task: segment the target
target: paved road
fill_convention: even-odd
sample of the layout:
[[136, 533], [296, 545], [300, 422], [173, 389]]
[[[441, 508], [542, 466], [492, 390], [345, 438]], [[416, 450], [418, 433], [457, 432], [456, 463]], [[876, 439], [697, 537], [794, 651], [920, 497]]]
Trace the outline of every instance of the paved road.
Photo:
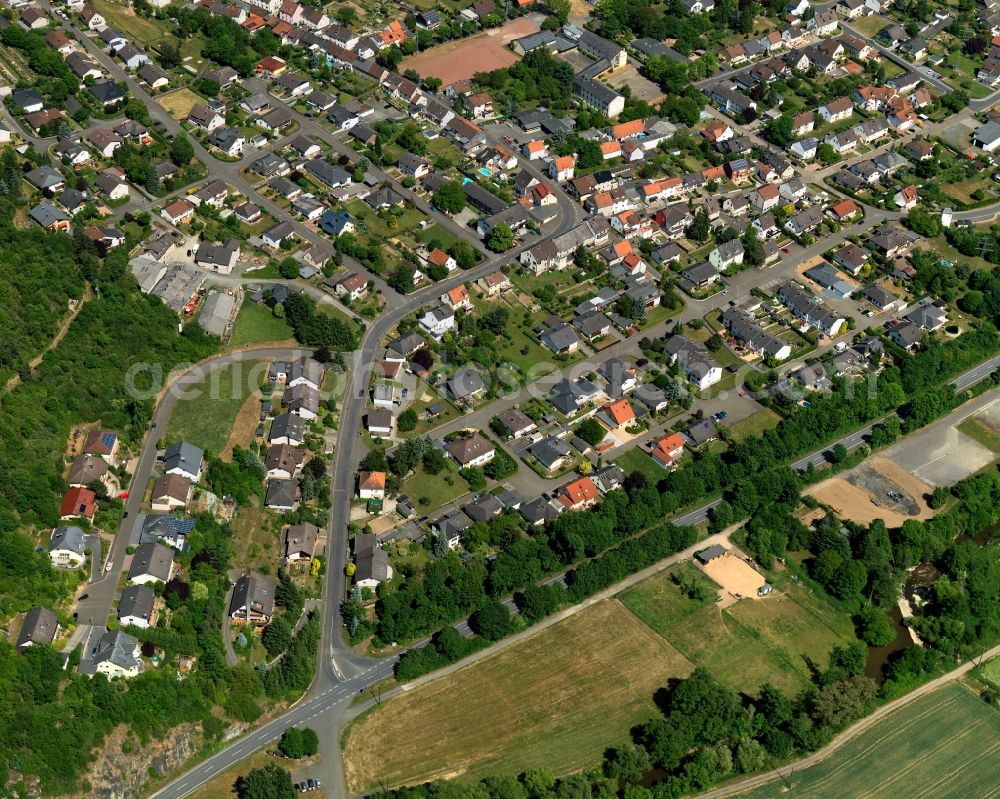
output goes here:
[[[780, 778], [787, 783], [787, 777], [821, 762], [854, 738], [872, 727], [900, 708], [962, 677], [979, 664], [1000, 654], [1000, 645], [986, 652], [976, 660], [970, 660], [953, 670], [882, 706], [878, 710], [855, 723], [840, 733], [825, 746], [805, 758], [776, 770], [762, 773], [698, 795], [694, 799], [723, 799], [768, 783]], [[776, 789], [776, 794], [785, 793], [785, 789]]]
[[87, 586], [88, 598], [76, 604], [80, 625], [93, 625], [84, 648], [84, 661], [89, 660], [90, 652], [89, 640], [101, 632], [116, 600], [119, 577], [124, 568], [127, 547], [134, 532], [137, 519], [141, 511], [146, 486], [153, 475], [160, 437], [166, 429], [171, 413], [184, 390], [203, 379], [206, 375], [235, 363], [263, 358], [292, 359], [312, 352], [295, 348], [265, 348], [251, 350], [230, 352], [206, 360], [171, 379], [161, 393], [152, 417], [150, 429], [146, 432], [129, 486], [129, 495], [125, 503], [123, 521], [110, 549], [107, 561], [112, 564], [112, 569]]

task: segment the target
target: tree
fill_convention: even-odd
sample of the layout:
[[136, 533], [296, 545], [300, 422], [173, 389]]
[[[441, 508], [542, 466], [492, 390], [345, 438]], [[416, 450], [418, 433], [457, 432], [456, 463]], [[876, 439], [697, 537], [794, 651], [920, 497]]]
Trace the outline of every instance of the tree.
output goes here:
[[459, 213], [466, 207], [466, 195], [461, 185], [455, 181], [450, 181], [439, 187], [433, 196], [434, 205], [441, 210], [454, 215]]
[[287, 649], [292, 639], [292, 628], [286, 614], [281, 614], [274, 617], [264, 630], [262, 641], [270, 656], [274, 657]]
[[491, 232], [487, 241], [487, 247], [494, 252], [505, 252], [511, 249], [514, 243], [514, 235], [510, 226], [505, 223], [500, 223], [495, 226]]
[[283, 733], [278, 745], [279, 751], [287, 757], [295, 759], [299, 759], [305, 755], [302, 731], [295, 727], [290, 727]]
[[571, 9], [571, 5], [570, 0], [547, 0], [546, 2], [549, 12], [556, 20], [559, 26], [565, 25]]
[[768, 140], [781, 147], [787, 147], [794, 139], [793, 123], [791, 114], [785, 113], [778, 117], [769, 121], [765, 126], [765, 135]]
[[707, 211], [703, 208], [699, 208], [696, 212], [688, 232], [689, 237], [697, 242], [702, 243], [707, 241], [711, 233], [711, 229], [710, 222]]
[[299, 264], [293, 257], [286, 257], [279, 262], [278, 269], [279, 275], [285, 279], [293, 279], [298, 276], [300, 268]]
[[318, 736], [314, 729], [308, 728], [303, 728], [302, 733], [302, 743], [303, 755], [308, 757], [317, 754], [318, 750]]
[[260, 768], [251, 770], [247, 775], [237, 780], [237, 794], [240, 799], [295, 799], [295, 794], [289, 772], [277, 765], [272, 763]]
[[184, 132], [179, 131], [170, 145], [170, 158], [173, 163], [180, 167], [187, 165], [194, 158], [194, 152], [193, 147]]
[[[468, 269], [474, 266], [476, 262], [476, 251], [470, 242], [462, 239], [457, 239], [448, 249], [448, 253], [454, 258], [458, 266], [463, 269]], [[464, 201], [464, 191], [463, 193], [463, 203]]]
[[397, 419], [397, 428], [399, 432], [409, 432], [415, 429], [418, 420], [416, 412], [413, 408], [408, 408], [402, 412]]
[[603, 426], [595, 419], [591, 417], [582, 422], [575, 430], [578, 436], [592, 446], [597, 446], [604, 438], [607, 432]]
[[496, 600], [489, 600], [469, 616], [469, 623], [475, 633], [491, 641], [497, 641], [509, 634], [512, 628], [510, 613], [507, 607]]
[[862, 610], [858, 615], [856, 622], [858, 636], [869, 645], [877, 647], [887, 645], [894, 640], [896, 633], [887, 615], [879, 609], [873, 606], [869, 606]]
[[839, 156], [834, 149], [829, 143], [824, 142], [817, 147], [816, 155], [819, 161], [825, 165], [830, 165], [837, 162], [839, 160]]
[[387, 69], [395, 72], [403, 57], [403, 52], [395, 43], [393, 45], [380, 51], [377, 57], [378, 62]]
[[357, 20], [357, 14], [355, 8], [349, 4], [344, 4], [337, 9], [335, 16], [339, 23], [345, 27], [351, 27]]

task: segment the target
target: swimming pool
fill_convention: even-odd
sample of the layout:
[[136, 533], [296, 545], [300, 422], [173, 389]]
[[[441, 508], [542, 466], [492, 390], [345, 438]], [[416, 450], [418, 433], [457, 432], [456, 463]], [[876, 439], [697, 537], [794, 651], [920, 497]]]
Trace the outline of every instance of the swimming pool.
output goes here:
[[491, 172], [488, 169], [484, 168], [479, 168], [478, 171], [480, 174], [488, 178], [492, 177], [491, 176]]
[[468, 177], [463, 177], [462, 180], [462, 185], [464, 185], [470, 182], [472, 182], [472, 179]]

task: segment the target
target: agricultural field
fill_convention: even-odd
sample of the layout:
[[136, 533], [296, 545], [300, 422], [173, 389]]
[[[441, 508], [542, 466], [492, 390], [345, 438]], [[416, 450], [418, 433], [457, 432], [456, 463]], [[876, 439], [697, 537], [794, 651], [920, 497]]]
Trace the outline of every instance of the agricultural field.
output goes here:
[[[170, 420], [167, 432], [168, 441], [186, 440], [212, 454], [219, 454], [230, 451], [233, 443], [246, 447], [256, 425], [259, 411], [256, 395], [260, 384], [266, 380], [268, 360], [255, 360], [236, 363], [210, 373], [201, 381], [187, 388], [184, 398], [178, 401]], [[244, 405], [254, 405], [249, 431], [237, 429], [236, 421], [247, 414], [241, 414]], [[243, 440], [229, 441], [234, 436]]]
[[656, 714], [652, 694], [670, 678], [686, 676], [693, 668], [667, 641], [648, 628], [616, 600], [599, 603], [491, 657], [387, 702], [383, 708], [362, 717], [345, 733], [345, 773], [351, 793], [374, 789], [380, 780], [391, 787], [446, 776], [474, 779], [491, 774], [513, 774], [529, 768], [546, 767], [561, 775], [596, 763], [606, 748], [627, 741], [630, 727]]
[[735, 794], [743, 799], [766, 799], [787, 795], [802, 799], [839, 799], [843, 797], [864, 797], [868, 799], [892, 799], [903, 796], [924, 799], [945, 799], [949, 797], [989, 797], [997, 794], [997, 775], [1000, 771], [1000, 714], [960, 684], [952, 683], [895, 711], [850, 741], [821, 763], [751, 791]]
[[[718, 606], [716, 595], [719, 589], [704, 573], [688, 562], [650, 578], [622, 595], [622, 602], [640, 619], [666, 639], [694, 664], [709, 669], [722, 683], [735, 690], [753, 693], [767, 681], [792, 695], [809, 685], [811, 675], [805, 657], [824, 669], [830, 648], [854, 640], [850, 620], [823, 606], [796, 584], [782, 586], [763, 599], [746, 599], [724, 608]], [[673, 580], [674, 575], [696, 590], [683, 591]]]

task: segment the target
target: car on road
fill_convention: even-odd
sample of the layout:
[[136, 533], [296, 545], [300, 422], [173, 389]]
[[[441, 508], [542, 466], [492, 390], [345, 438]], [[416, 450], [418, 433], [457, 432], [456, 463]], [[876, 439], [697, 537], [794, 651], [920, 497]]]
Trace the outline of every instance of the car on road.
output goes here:
[[83, 601], [88, 599], [89, 597], [89, 593], [84, 593], [79, 597], [78, 601]]
[[748, 396], [748, 392], [744, 389], [739, 392], [739, 396], [744, 398]]
[[321, 780], [317, 778], [315, 781], [315, 787], [318, 789], [322, 787], [322, 785]]
[[127, 519], [129, 514], [127, 510], [123, 514], [123, 519]]
[[297, 792], [301, 792], [302, 788], [301, 783], [294, 783], [293, 785], [293, 789]]
[[113, 564], [109, 561], [106, 565], [105, 569], [105, 573], [109, 572], [113, 569]]
[[307, 790], [311, 790], [315, 789], [315, 782], [312, 778], [308, 778], [306, 782], [307, 788]]
[[724, 420], [728, 415], [728, 411], [720, 411], [712, 415], [712, 420], [718, 422]]
[[782, 253], [787, 254], [789, 253], [789, 249], [788, 247], [784, 247], [780, 249]]
[[151, 423], [151, 425], [150, 429], [152, 430], [156, 430], [157, 426], [157, 424], [155, 421]]

